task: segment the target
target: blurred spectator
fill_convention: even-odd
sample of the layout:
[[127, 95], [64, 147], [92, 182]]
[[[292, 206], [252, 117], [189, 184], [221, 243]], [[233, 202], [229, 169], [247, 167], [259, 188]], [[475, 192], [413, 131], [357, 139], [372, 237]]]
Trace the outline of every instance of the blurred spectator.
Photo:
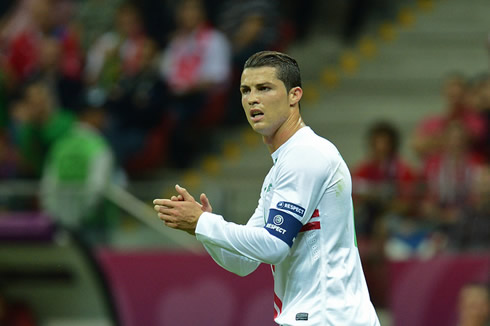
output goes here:
[[479, 114], [474, 109], [467, 106], [464, 100], [467, 89], [467, 83], [463, 76], [457, 74], [453, 74], [446, 78], [443, 90], [446, 102], [446, 111], [442, 114], [426, 118], [418, 124], [412, 140], [412, 146], [418, 156], [424, 160], [441, 149], [441, 144], [442, 136], [447, 125], [454, 121], [459, 121], [470, 132], [469, 139], [472, 143], [478, 142], [484, 135], [485, 131], [485, 125], [483, 120]]
[[[368, 153], [366, 158], [353, 170], [353, 194], [356, 216], [356, 229], [363, 257], [363, 266], [373, 302], [379, 306], [386, 305], [386, 279], [387, 268], [385, 262], [385, 243], [390, 238], [400, 234], [400, 224], [414, 223], [410, 218], [412, 213], [415, 179], [415, 174], [412, 169], [401, 157], [399, 153], [400, 139], [398, 130], [391, 122], [379, 121], [370, 126], [367, 135], [367, 144]], [[415, 230], [411, 230], [409, 237], [413, 237]]]
[[486, 162], [490, 164], [490, 75], [487, 74], [486, 77], [481, 86], [480, 101], [480, 105], [479, 109], [482, 116], [486, 123], [486, 130], [485, 135], [483, 139], [482, 146], [482, 151], [485, 157]]
[[177, 96], [183, 96], [208, 91], [214, 87], [225, 83], [229, 77], [230, 71], [230, 45], [223, 34], [209, 25], [207, 21], [203, 3], [199, 0], [184, 0], [179, 3], [175, 13], [177, 28], [168, 46], [164, 51], [161, 63], [161, 72], [164, 79], [173, 94]]
[[[161, 73], [166, 84], [169, 89], [169, 105], [173, 116], [177, 123], [172, 142], [173, 147], [172, 156], [177, 166], [184, 167], [191, 163], [198, 149], [204, 146], [195, 147], [195, 141], [206, 117], [205, 114], [216, 120], [221, 116], [215, 113], [225, 106], [224, 98], [228, 91], [227, 82], [230, 75], [230, 45], [225, 36], [207, 23], [203, 2], [199, 0], [185, 0], [178, 3], [175, 14], [177, 28], [167, 47], [164, 51], [161, 61]], [[185, 152], [181, 149], [185, 147]]]
[[441, 151], [427, 159], [424, 168], [424, 182], [426, 186], [426, 197], [422, 209], [424, 216], [445, 228], [455, 223], [461, 218], [462, 210], [471, 205], [475, 191], [475, 182], [478, 169], [481, 163], [470, 150], [470, 137], [468, 132], [464, 125], [456, 120], [447, 125], [442, 136], [442, 146]]
[[485, 96], [484, 92], [486, 83], [489, 77], [487, 74], [481, 74], [469, 79], [467, 85], [463, 100], [465, 106], [472, 108], [478, 112], [484, 109], [485, 105]]
[[490, 298], [488, 285], [484, 283], [468, 283], [461, 289], [459, 297], [459, 318], [456, 326], [487, 326], [490, 321]]
[[148, 38], [144, 29], [141, 14], [136, 6], [130, 3], [124, 3], [118, 8], [113, 29], [101, 36], [89, 51], [86, 69], [86, 77], [89, 84], [89, 92], [97, 95], [111, 113], [108, 125], [105, 131], [112, 146], [119, 163], [124, 166], [145, 144], [149, 131], [159, 123], [165, 111], [166, 91], [158, 73], [158, 69], [156, 61], [157, 48], [155, 42]]
[[278, 4], [276, 1], [262, 0], [253, 0], [249, 1], [237, 0], [229, 0], [224, 3], [219, 20], [219, 28], [224, 31], [231, 43], [233, 67], [238, 70], [241, 70], [245, 62], [252, 54], [265, 49], [270, 49], [275, 45], [278, 40], [280, 18], [278, 14]]
[[109, 145], [100, 132], [100, 128], [104, 125], [105, 112], [100, 108], [85, 102], [80, 109], [77, 123], [54, 143], [49, 152], [41, 179], [41, 200], [43, 208], [63, 226], [82, 234], [82, 238], [90, 242], [105, 242], [113, 220], [113, 216], [108, 211], [104, 211], [104, 193], [108, 184], [112, 181], [115, 172], [113, 155]]
[[379, 218], [388, 213], [393, 213], [401, 215], [407, 215], [412, 203], [416, 178], [415, 174], [408, 164], [399, 156], [399, 134], [397, 130], [390, 122], [378, 122], [371, 127], [368, 133], [368, 145], [369, 153], [367, 158], [355, 168], [353, 175], [353, 190], [356, 206], [356, 219], [359, 227], [358, 232], [365, 234], [371, 234]]
[[397, 129], [391, 123], [382, 121], [371, 126], [368, 133], [368, 157], [354, 169], [353, 178], [353, 191], [356, 216], [356, 227], [359, 241], [363, 243], [365, 262], [365, 268], [372, 293], [377, 302], [385, 303], [384, 295], [386, 288], [382, 266], [384, 257], [392, 259], [405, 259], [426, 252], [432, 244], [430, 231], [419, 221], [415, 207], [417, 175], [405, 160], [399, 154], [400, 137]]
[[60, 43], [53, 37], [45, 37], [40, 41], [39, 48], [39, 60], [37, 68], [31, 73], [31, 78], [36, 78], [43, 81], [50, 89], [55, 98], [55, 105], [65, 109], [74, 110], [77, 105], [77, 100], [80, 96], [82, 89], [82, 83], [80, 79], [76, 78], [68, 78], [61, 73], [59, 62], [62, 60], [61, 49]]
[[32, 19], [29, 13], [29, 4], [34, 0], [18, 0], [10, 3], [10, 5], [5, 2], [6, 5], [5, 10], [5, 14], [2, 18], [2, 22], [0, 32], [0, 47], [3, 53], [5, 51], [14, 36], [15, 36], [22, 32], [22, 30], [26, 29], [31, 22]]
[[468, 87], [468, 91], [466, 92], [465, 101], [468, 107], [472, 107], [480, 116], [484, 122], [485, 126], [483, 136], [480, 142], [476, 144], [476, 152], [490, 164], [490, 74], [482, 74], [470, 80]]
[[132, 76], [138, 73], [142, 67], [142, 55], [148, 38], [145, 33], [139, 11], [135, 6], [129, 3], [123, 3], [117, 10], [116, 17], [111, 30], [100, 36], [89, 50], [87, 56], [87, 62], [85, 70], [85, 76], [89, 85], [100, 88], [105, 93], [109, 96], [113, 86], [119, 81], [122, 76]]
[[75, 21], [78, 25], [77, 28], [80, 32], [82, 46], [85, 51], [89, 50], [91, 46], [95, 43], [100, 36], [111, 30], [115, 17], [117, 9], [125, 0], [85, 0], [78, 2], [78, 7], [76, 11]]
[[26, 80], [39, 70], [42, 40], [47, 37], [52, 37], [59, 42], [61, 53], [58, 63], [61, 75], [68, 80], [79, 80], [82, 66], [82, 54], [78, 40], [78, 36], [66, 18], [65, 1], [41, 0], [31, 1], [27, 0], [18, 3], [18, 11], [11, 16], [2, 36], [2, 44], [6, 53], [5, 66], [11, 83], [21, 83]]
[[462, 211], [461, 216], [449, 230], [449, 243], [452, 248], [458, 250], [490, 250], [490, 164], [478, 169], [475, 182], [474, 198], [470, 206], [465, 207]]
[[[158, 155], [154, 152], [160, 152], [164, 148], [152, 148], [153, 153], [143, 153], [142, 150], [148, 141], [148, 137], [154, 129], [160, 126], [163, 118], [170, 119], [166, 116], [167, 110], [167, 101], [168, 97], [165, 86], [158, 72], [156, 45], [152, 40], [146, 40], [140, 53], [140, 69], [132, 75], [122, 75], [118, 81], [114, 84], [110, 96], [107, 100], [107, 106], [111, 114], [110, 122], [105, 132], [114, 150], [119, 163], [125, 166], [132, 158], [141, 154], [148, 155], [154, 155], [158, 161]], [[166, 134], [162, 131], [160, 137], [165, 138]], [[162, 138], [162, 142], [169, 141]]]
[[150, 0], [139, 0], [134, 2], [138, 7], [142, 13], [145, 29], [150, 37], [155, 41], [159, 48], [164, 48], [168, 43], [171, 32], [173, 32], [175, 28], [175, 23], [173, 15], [173, 6], [178, 2], [167, 0], [160, 1]]
[[21, 93], [20, 98], [12, 103], [12, 115], [14, 122], [14, 136], [20, 152], [23, 163], [26, 167], [25, 176], [39, 176], [41, 172], [47, 153], [52, 145], [67, 132], [71, 129], [74, 119], [72, 114], [55, 106], [55, 98], [47, 85], [39, 80], [35, 80], [25, 85]]

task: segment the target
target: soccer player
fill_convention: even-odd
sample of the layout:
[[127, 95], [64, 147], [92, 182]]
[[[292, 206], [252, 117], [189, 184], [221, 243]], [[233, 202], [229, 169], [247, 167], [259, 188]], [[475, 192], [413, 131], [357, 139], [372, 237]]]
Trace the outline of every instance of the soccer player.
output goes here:
[[370, 300], [356, 243], [351, 193], [351, 177], [348, 169], [340, 154], [333, 144], [316, 134], [303, 122], [300, 112], [300, 101], [303, 93], [298, 63], [291, 57], [279, 52], [263, 51], [252, 55], [245, 64], [241, 79], [242, 104], [249, 123], [254, 130], [261, 135], [272, 156], [273, 165], [264, 181], [257, 208], [246, 225], [239, 225], [225, 221], [223, 217], [212, 213], [209, 201], [205, 194], [200, 195], [201, 205], [183, 188], [175, 186], [179, 195], [168, 199], [155, 199], [154, 204], [159, 216], [167, 226], [194, 234], [218, 264], [229, 271], [244, 276], [252, 272], [262, 263], [271, 264], [274, 278], [274, 321], [280, 325], [297, 325], [374, 326], [380, 324]]

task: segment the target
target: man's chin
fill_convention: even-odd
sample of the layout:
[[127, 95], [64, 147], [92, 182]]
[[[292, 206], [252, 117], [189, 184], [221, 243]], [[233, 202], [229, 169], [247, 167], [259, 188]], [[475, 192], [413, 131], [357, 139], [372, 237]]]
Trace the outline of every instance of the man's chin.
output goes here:
[[252, 123], [251, 126], [254, 131], [259, 134], [264, 136], [266, 132], [266, 129], [259, 123]]

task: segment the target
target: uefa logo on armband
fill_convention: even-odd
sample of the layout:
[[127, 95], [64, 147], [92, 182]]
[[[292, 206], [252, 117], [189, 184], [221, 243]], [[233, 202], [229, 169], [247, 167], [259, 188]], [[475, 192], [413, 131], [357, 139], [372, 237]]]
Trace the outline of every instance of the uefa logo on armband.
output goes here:
[[273, 222], [276, 225], [280, 225], [284, 222], [284, 218], [280, 215], [276, 215], [275, 217], [274, 215]]

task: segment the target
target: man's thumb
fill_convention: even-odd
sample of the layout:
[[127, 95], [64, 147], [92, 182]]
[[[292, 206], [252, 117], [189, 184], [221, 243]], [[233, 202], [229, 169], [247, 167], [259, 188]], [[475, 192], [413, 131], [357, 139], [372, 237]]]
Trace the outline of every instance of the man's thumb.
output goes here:
[[200, 200], [202, 205], [202, 210], [206, 212], [212, 212], [212, 208], [208, 198], [207, 197], [203, 192], [200, 196]]

